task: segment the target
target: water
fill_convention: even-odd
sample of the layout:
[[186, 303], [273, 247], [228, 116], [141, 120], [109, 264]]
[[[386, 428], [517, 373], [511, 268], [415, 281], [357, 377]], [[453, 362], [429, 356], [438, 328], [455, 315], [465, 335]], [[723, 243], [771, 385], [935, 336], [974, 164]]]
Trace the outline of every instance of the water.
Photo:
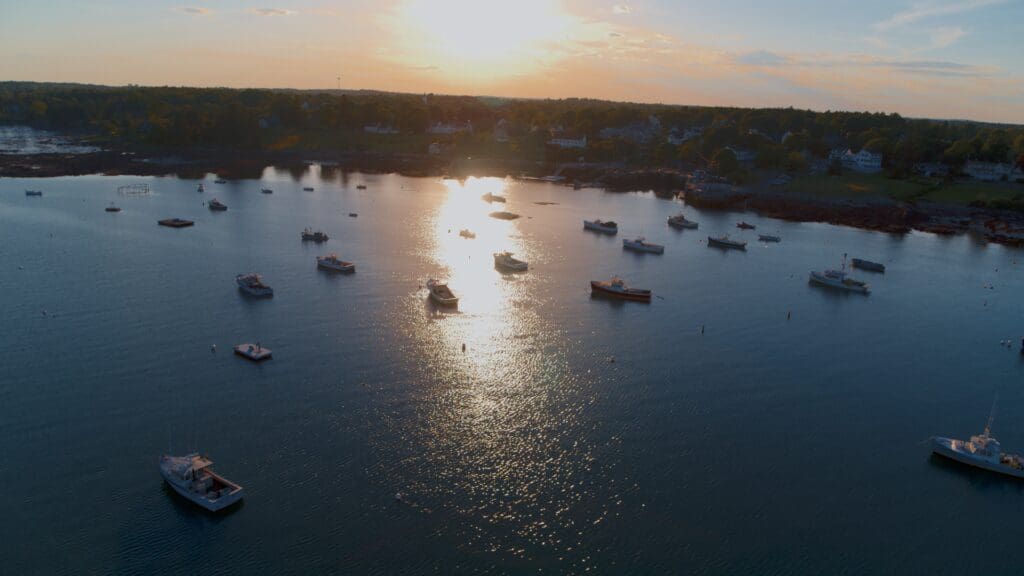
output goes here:
[[[1024, 511], [1023, 485], [930, 458], [925, 440], [933, 434], [965, 437], [983, 428], [996, 389], [1000, 397], [994, 431], [1008, 449], [1024, 450], [1021, 338], [1021, 252], [960, 237], [893, 236], [852, 229], [686, 209], [701, 230], [675, 232], [664, 221], [683, 205], [646, 194], [617, 194], [495, 179], [457, 181], [321, 172], [315, 167], [308, 173], [267, 170], [262, 180], [218, 184], [168, 178], [90, 177], [0, 181], [0, 553], [6, 569], [19, 574], [94, 573], [458, 573], [1014, 573], [1020, 532], [1010, 520]], [[244, 485], [248, 497], [235, 512], [214, 518], [183, 502], [163, 486], [156, 467], [159, 453], [197, 448], [211, 455], [218, 471]], [[808, 270], [839, 264], [844, 253], [887, 263], [887, 274], [856, 273], [874, 284], [871, 296], [836, 293], [807, 285]], [[707, 248], [705, 237], [734, 230], [740, 217], [784, 238], [777, 246], [752, 243], [747, 253]], [[649, 305], [591, 299], [587, 282], [617, 274], [659, 296]], [[446, 278], [462, 299], [457, 314], [434, 310], [421, 286], [431, 276]], [[236, 291], [235, 274], [258, 271], [277, 292], [272, 300], [250, 300]], [[526, 274], [502, 275], [492, 267], [491, 252], [508, 248], [531, 263]], [[274, 359], [256, 366], [230, 354], [232, 344], [257, 340], [274, 351]], [[638, 233], [667, 246], [665, 256], [623, 253], [620, 238]], [[313, 257], [331, 251], [358, 264], [354, 275], [317, 272]], [[616, 239], [582, 231], [581, 220], [595, 217], [617, 219], [622, 232]], [[332, 239], [321, 247], [298, 239], [304, 226], [323, 228]], [[196, 220], [194, 228], [168, 230], [154, 221], [177, 216]], [[148, 196], [117, 196], [117, 186], [148, 182]], [[513, 223], [487, 218], [487, 212], [506, 208], [524, 215]], [[231, 209], [212, 213], [201, 203], [216, 196]], [[485, 192], [508, 195], [507, 206], [480, 201]], [[477, 231], [475, 241], [457, 236], [463, 226]], [[102, 211], [112, 200], [125, 209], [117, 215]], [[24, 197], [24, 188], [43, 189], [42, 198]]]

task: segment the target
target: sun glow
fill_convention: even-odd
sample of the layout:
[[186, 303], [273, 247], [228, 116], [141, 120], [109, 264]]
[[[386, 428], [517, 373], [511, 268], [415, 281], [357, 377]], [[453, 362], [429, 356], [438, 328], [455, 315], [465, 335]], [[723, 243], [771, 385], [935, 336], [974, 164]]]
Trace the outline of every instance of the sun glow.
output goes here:
[[556, 45], [570, 34], [576, 20], [555, 0], [519, 0], [515, 2], [490, 2], [475, 0], [407, 0], [400, 8], [397, 23], [403, 49], [401, 57], [407, 65], [422, 69], [438, 70], [446, 76], [478, 80], [528, 73], [553, 58]]

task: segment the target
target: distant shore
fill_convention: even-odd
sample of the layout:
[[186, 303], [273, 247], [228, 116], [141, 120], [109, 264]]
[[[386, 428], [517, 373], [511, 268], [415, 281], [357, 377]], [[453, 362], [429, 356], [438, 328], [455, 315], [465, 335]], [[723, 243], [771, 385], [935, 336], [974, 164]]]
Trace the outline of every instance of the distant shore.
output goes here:
[[385, 154], [354, 152], [290, 151], [195, 150], [169, 152], [161, 150], [140, 151], [108, 150], [84, 153], [0, 154], [0, 178], [42, 178], [96, 174], [146, 176], [174, 175], [185, 178], [201, 178], [211, 173], [226, 179], [258, 179], [267, 165], [274, 165], [301, 174], [309, 163], [320, 163], [324, 169], [345, 172], [394, 173], [415, 177], [512, 176], [522, 178], [544, 178], [558, 171], [557, 181], [620, 192], [651, 191], [664, 196], [678, 196], [697, 208], [756, 213], [763, 216], [798, 222], [822, 222], [903, 235], [914, 230], [945, 235], [968, 233], [990, 242], [1024, 247], [1024, 215], [1016, 212], [930, 202], [901, 202], [888, 198], [825, 198], [794, 193], [762, 182], [749, 185], [689, 183], [685, 173], [671, 168], [631, 168], [610, 164], [570, 165], [558, 169], [550, 163], [503, 159], [459, 158], [421, 154]]

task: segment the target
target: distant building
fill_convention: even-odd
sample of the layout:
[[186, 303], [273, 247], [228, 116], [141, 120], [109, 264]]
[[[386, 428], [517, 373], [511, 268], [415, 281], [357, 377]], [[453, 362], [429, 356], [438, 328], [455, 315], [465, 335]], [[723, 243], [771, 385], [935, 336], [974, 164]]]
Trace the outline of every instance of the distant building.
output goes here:
[[467, 122], [463, 123], [446, 123], [438, 122], [427, 129], [427, 133], [438, 135], [448, 135], [465, 132], [470, 133], [474, 132], [471, 122]]
[[621, 127], [613, 127], [601, 129], [599, 133], [602, 138], [613, 139], [620, 139], [625, 140], [639, 144], [644, 144], [649, 142], [661, 132], [661, 124], [659, 119], [653, 115], [645, 122], [639, 122]]
[[391, 135], [400, 133], [400, 130], [390, 125], [386, 125], [379, 123], [376, 124], [364, 126], [364, 132], [367, 133]]
[[565, 149], [582, 149], [587, 147], [587, 139], [586, 135], [578, 135], [574, 133], [562, 130], [557, 131], [552, 129], [550, 133], [551, 137], [548, 142], [550, 145]]
[[495, 126], [493, 133], [493, 141], [501, 143], [506, 143], [510, 141], [510, 138], [508, 132], [508, 125], [505, 119], [501, 119]]
[[966, 175], [974, 179], [984, 181], [997, 181], [1005, 179], [1009, 179], [1011, 174], [1014, 170], [1012, 165], [1007, 163], [994, 163], [988, 162], [968, 161], [964, 166], [962, 171]]
[[684, 129], [673, 128], [667, 136], [667, 142], [675, 146], [679, 146], [688, 141], [700, 137], [703, 131], [703, 127], [692, 127]]
[[844, 168], [855, 171], [865, 173], [874, 173], [882, 170], [882, 162], [883, 158], [882, 154], [872, 153], [863, 149], [856, 153], [849, 149], [844, 150], [836, 149], [831, 152], [828, 162], [832, 163], [837, 161], [841, 163]]

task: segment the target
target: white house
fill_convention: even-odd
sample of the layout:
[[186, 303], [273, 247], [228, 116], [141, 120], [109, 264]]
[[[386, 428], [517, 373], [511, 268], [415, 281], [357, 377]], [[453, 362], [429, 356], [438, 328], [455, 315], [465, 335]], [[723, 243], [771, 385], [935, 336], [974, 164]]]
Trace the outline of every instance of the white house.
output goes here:
[[963, 173], [974, 179], [984, 181], [998, 181], [1003, 179], [1004, 177], [1008, 179], [1013, 171], [1012, 164], [971, 161], [967, 161], [963, 168]]
[[386, 125], [379, 123], [376, 124], [364, 126], [364, 132], [367, 133], [391, 135], [400, 133], [400, 130], [390, 125]]
[[561, 131], [557, 132], [552, 131], [552, 137], [548, 142], [548, 144], [564, 149], [583, 149], [587, 147], [587, 138], [585, 134], [581, 135], [577, 135], [570, 132]]
[[427, 129], [427, 133], [438, 135], [449, 135], [464, 132], [473, 133], [473, 125], [468, 121], [464, 123], [446, 123], [438, 122]]
[[836, 149], [830, 153], [829, 162], [839, 161], [843, 167], [854, 171], [866, 173], [874, 173], [882, 170], [882, 162], [883, 158], [882, 154], [872, 153], [863, 149], [856, 153], [849, 149], [844, 150]]

